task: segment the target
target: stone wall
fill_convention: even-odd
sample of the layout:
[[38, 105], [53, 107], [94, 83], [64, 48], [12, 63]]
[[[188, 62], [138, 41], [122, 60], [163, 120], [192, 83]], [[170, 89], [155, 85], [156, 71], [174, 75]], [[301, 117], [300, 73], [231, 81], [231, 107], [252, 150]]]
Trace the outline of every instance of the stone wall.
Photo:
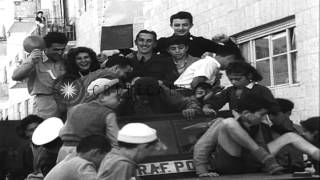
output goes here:
[[319, 116], [319, 0], [174, 0], [154, 0], [146, 4], [144, 18], [145, 16], [145, 28], [156, 31], [159, 37], [172, 35], [172, 31], [169, 25], [169, 19], [171, 15], [179, 11], [188, 11], [192, 13], [194, 17], [194, 26], [191, 31], [194, 35], [210, 38], [219, 33], [223, 33], [231, 35], [284, 18], [290, 16], [294, 15], [295, 17], [297, 39], [296, 40], [298, 53], [297, 64], [297, 69], [298, 83], [296, 84], [272, 88], [272, 91], [276, 97], [281, 97], [290, 99], [295, 103], [295, 107], [292, 118], [296, 122], [311, 116]]

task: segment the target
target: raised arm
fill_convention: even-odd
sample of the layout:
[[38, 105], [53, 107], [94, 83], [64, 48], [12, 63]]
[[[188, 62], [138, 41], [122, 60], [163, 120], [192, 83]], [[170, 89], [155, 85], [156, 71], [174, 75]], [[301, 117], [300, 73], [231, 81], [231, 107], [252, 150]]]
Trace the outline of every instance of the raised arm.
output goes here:
[[41, 59], [42, 61], [42, 50], [38, 49], [34, 49], [28, 57], [24, 60], [22, 64], [17, 67], [16, 68], [13, 73], [12, 75], [12, 79], [15, 81], [19, 81], [23, 80], [31, 75], [31, 73], [35, 71], [35, 66]]
[[235, 54], [241, 54], [241, 52], [237, 45], [234, 43], [230, 37], [224, 34], [218, 34], [211, 39], [213, 40], [207, 40], [209, 39], [202, 40], [202, 42], [204, 45], [206, 51], [211, 52], [217, 53], [221, 52], [225, 52], [226, 49], [228, 49], [228, 51], [232, 51], [234, 55]]

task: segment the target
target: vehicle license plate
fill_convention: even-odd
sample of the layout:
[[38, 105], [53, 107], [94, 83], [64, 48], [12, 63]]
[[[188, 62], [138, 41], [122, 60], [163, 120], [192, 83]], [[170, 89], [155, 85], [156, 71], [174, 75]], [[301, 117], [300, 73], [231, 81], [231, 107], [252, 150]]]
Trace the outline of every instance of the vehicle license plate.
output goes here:
[[192, 159], [188, 160], [180, 160], [172, 161], [156, 162], [152, 163], [140, 164], [138, 165], [137, 174], [139, 176], [159, 175], [164, 174], [180, 173], [185, 172], [194, 172], [195, 170], [194, 166], [193, 161]]

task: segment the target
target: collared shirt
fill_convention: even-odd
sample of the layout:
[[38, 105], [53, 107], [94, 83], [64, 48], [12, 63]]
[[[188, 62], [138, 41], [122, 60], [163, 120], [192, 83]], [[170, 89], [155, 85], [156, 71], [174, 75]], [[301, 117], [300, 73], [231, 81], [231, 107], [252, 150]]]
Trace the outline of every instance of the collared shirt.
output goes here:
[[[48, 95], [52, 95], [53, 93], [53, 89], [54, 81], [58, 78], [62, 76], [65, 72], [64, 64], [62, 60], [60, 61], [53, 61], [50, 59], [44, 54], [43, 55], [42, 60], [37, 63], [33, 65], [32, 69], [30, 69], [30, 73], [24, 78], [28, 78], [27, 80], [28, 90], [31, 95], [44, 94]], [[30, 59], [26, 59], [21, 65], [17, 67], [17, 71], [22, 70], [29, 68], [30, 68]]]
[[134, 177], [136, 177], [136, 172], [137, 164], [131, 159], [124, 154], [118, 149], [113, 148], [106, 156], [105, 156], [100, 165], [100, 167], [98, 173], [98, 179], [101, 180], [129, 180]]
[[178, 67], [177, 63], [173, 60], [176, 65], [178, 73], [181, 75], [190, 65], [199, 60], [199, 59], [198, 57], [194, 57], [188, 54], [186, 58], [184, 60], [184, 66], [180, 68]]
[[133, 65], [132, 79], [135, 77], [151, 77], [158, 80], [161, 80], [168, 84], [172, 84], [178, 77], [178, 74], [175, 65], [170, 58], [162, 55], [152, 55], [151, 58], [146, 61], [142, 63], [140, 59], [139, 61], [136, 55], [131, 60], [131, 61]]
[[[241, 54], [239, 49], [235, 43], [231, 40], [228, 41], [222, 44], [212, 41], [203, 37], [199, 37], [191, 35], [192, 34], [188, 34], [184, 36], [187, 36], [190, 40], [190, 41], [188, 53], [193, 56], [196, 57], [201, 58], [202, 55], [206, 52], [213, 52], [215, 53], [224, 52], [226, 48], [227, 47], [232, 50], [234, 54]], [[169, 56], [169, 55], [166, 49], [167, 49], [167, 37], [163, 37], [158, 40], [157, 47], [156, 49], [162, 54]], [[176, 35], [171, 35], [174, 36]]]
[[195, 62], [188, 67], [180, 76], [174, 83], [175, 86], [191, 89], [191, 84], [192, 80], [196, 77], [206, 77], [207, 79], [206, 83], [213, 84], [215, 81], [218, 73], [221, 66], [221, 64], [215, 59], [209, 56], [206, 57]]
[[86, 160], [78, 156], [74, 157], [74, 158], [66, 160], [66, 159], [57, 164], [47, 175], [44, 179], [45, 180], [77, 180], [81, 179], [90, 180], [96, 180], [97, 178], [97, 171], [96, 167], [93, 163]]
[[252, 89], [255, 84], [256, 83], [253, 82], [249, 83], [246, 87], [246, 88], [251, 89]]
[[246, 88], [243, 88], [241, 94], [237, 94], [237, 92], [238, 88], [234, 86], [231, 86], [223, 90], [212, 97], [208, 100], [205, 101], [206, 104], [210, 104], [213, 109], [218, 110], [223, 107], [226, 103], [229, 103], [229, 109], [231, 109], [236, 110], [238, 106], [239, 100], [240, 98], [249, 94], [251, 94], [255, 95], [259, 97], [262, 97], [268, 101], [272, 104], [271, 108], [273, 112], [280, 112], [280, 108], [277, 102], [271, 92], [267, 87], [258, 84], [252, 83], [251, 83], [246, 86]]

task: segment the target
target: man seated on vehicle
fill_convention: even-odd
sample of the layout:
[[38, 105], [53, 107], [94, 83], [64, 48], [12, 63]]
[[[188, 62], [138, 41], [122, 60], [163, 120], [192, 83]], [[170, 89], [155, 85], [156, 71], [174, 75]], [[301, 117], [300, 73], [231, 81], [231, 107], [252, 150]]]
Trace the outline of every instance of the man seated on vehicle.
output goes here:
[[131, 92], [124, 101], [119, 107], [119, 115], [127, 116], [130, 115], [151, 115], [169, 113], [173, 113], [182, 112], [182, 115], [188, 119], [193, 119], [196, 114], [200, 114], [201, 110], [199, 106], [195, 100], [183, 96], [174, 90], [167, 87], [160, 83], [156, 80], [152, 78], [148, 77], [142, 77], [135, 81], [133, 86], [130, 92]]
[[267, 171], [272, 174], [279, 174], [284, 169], [277, 162], [274, 156], [286, 145], [290, 144], [299, 150], [309, 155], [314, 159], [318, 161], [320, 160], [320, 150], [295, 133], [291, 132], [282, 135], [269, 143], [258, 141], [260, 135], [254, 132], [257, 126], [261, 125], [263, 118], [268, 112], [271, 109], [272, 105], [268, 100], [251, 94], [240, 98], [237, 110], [234, 113], [235, 118], [220, 119], [213, 123], [203, 136], [199, 140], [196, 144], [194, 150], [194, 161], [197, 173], [200, 177], [209, 176], [218, 176], [218, 174], [210, 172], [209, 167], [210, 167], [209, 160], [211, 153], [214, 153], [213, 165], [216, 172], [223, 174], [229, 174]]
[[136, 172], [137, 164], [144, 160], [148, 155], [155, 151], [167, 150], [166, 146], [159, 141], [156, 130], [142, 123], [129, 123], [124, 126], [119, 132], [117, 138], [119, 146], [119, 149], [113, 148], [110, 153], [107, 154], [102, 161], [98, 173], [98, 180], [131, 180], [136, 178]]
[[58, 105], [55, 100], [53, 93], [55, 80], [62, 76], [65, 72], [63, 57], [63, 53], [66, 45], [68, 41], [64, 33], [50, 32], [43, 38], [46, 46], [44, 50], [38, 49], [33, 49], [29, 56], [25, 59], [21, 65], [15, 68], [12, 75], [12, 79], [15, 81], [27, 80], [28, 90], [30, 95], [34, 96], [33, 101], [33, 113], [45, 119], [51, 117], [59, 117], [62, 115], [59, 111]]
[[[288, 118], [283, 121], [284, 126], [277, 126], [272, 124], [271, 127], [268, 124], [268, 128], [270, 128], [270, 133], [273, 138], [279, 137], [280, 136], [285, 133], [290, 132], [294, 132], [300, 134], [298, 135], [302, 135], [302, 128], [299, 124], [294, 124], [292, 120], [290, 118], [292, 111], [294, 107], [294, 103], [288, 99], [280, 98], [276, 98], [276, 100], [279, 106], [281, 111], [281, 112]], [[276, 157], [280, 165], [281, 165], [286, 168], [289, 172], [300, 171], [298, 172], [304, 171], [305, 166], [302, 153], [293, 147], [289, 145], [290, 146], [286, 146], [280, 150]], [[270, 114], [268, 115], [269, 119], [273, 119], [276, 118], [274, 115]], [[285, 127], [292, 127], [291, 131], [287, 128], [282, 128]], [[276, 120], [271, 120], [271, 122], [275, 121]]]
[[58, 163], [47, 175], [43, 180], [70, 180], [74, 179], [97, 180], [97, 172], [101, 162], [105, 155], [111, 150], [111, 146], [107, 139], [103, 136], [97, 135], [92, 135], [82, 138], [78, 145], [76, 149], [77, 153], [76, 157], [65, 158], [62, 162]]

